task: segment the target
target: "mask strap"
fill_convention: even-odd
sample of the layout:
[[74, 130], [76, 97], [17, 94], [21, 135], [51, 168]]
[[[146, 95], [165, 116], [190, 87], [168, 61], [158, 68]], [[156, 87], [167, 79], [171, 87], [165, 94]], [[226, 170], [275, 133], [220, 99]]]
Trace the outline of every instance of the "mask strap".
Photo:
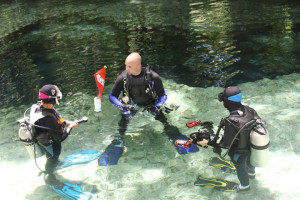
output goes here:
[[242, 98], [242, 93], [239, 93], [233, 96], [228, 97], [228, 100], [236, 102], [241, 102]]
[[51, 98], [47, 95], [41, 92], [39, 92], [39, 99], [48, 99]]

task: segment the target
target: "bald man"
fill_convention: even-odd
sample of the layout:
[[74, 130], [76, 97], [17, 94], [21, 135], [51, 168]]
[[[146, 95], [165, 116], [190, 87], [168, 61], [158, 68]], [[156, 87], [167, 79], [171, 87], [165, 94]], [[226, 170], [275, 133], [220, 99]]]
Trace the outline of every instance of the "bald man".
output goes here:
[[[109, 99], [116, 107], [126, 109], [128, 110], [128, 106], [133, 103], [139, 106], [144, 106], [153, 105], [157, 107], [161, 107], [165, 102], [167, 98], [163, 85], [162, 81], [159, 75], [155, 72], [151, 70], [148, 71], [149, 75], [148, 77], [146, 67], [142, 67], [141, 61], [142, 61], [141, 57], [138, 53], [134, 52], [127, 57], [125, 61], [126, 70], [121, 73], [116, 80], [110, 95]], [[128, 97], [126, 101], [121, 102], [118, 98], [121, 92]], [[146, 80], [147, 78], [152, 80]]]
[[[142, 107], [152, 113], [156, 119], [163, 123], [165, 132], [174, 143], [178, 139], [189, 139], [182, 135], [181, 135], [177, 127], [169, 125], [165, 116], [161, 111], [161, 108], [167, 99], [167, 98], [162, 81], [159, 75], [148, 67], [142, 67], [142, 58], [136, 51], [127, 56], [125, 63], [126, 69], [118, 76], [112, 89], [109, 98], [112, 104], [119, 108], [121, 111], [122, 117], [119, 123], [119, 134], [117, 134], [112, 142], [101, 156], [99, 160], [99, 165], [103, 166], [117, 164], [119, 157], [123, 154], [124, 144], [123, 137], [126, 131], [130, 119], [135, 115], [136, 111], [134, 108], [135, 105]], [[180, 154], [185, 154], [189, 152], [195, 152], [199, 150], [195, 145], [194, 147], [187, 149], [181, 147], [177, 147]], [[122, 92], [123, 97], [121, 100], [117, 99]]]

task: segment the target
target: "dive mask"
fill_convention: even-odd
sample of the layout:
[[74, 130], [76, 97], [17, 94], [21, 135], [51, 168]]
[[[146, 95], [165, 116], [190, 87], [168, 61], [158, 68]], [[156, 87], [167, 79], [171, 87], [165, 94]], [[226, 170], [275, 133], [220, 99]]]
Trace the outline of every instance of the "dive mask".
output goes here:
[[224, 96], [224, 94], [222, 91], [220, 94], [219, 92], [218, 99], [220, 102], [227, 100], [229, 100], [235, 102], [241, 102], [242, 98], [242, 94], [241, 92], [235, 95], [228, 97]]
[[62, 99], [62, 94], [60, 90], [58, 90], [58, 95], [56, 97], [56, 104], [59, 105], [58, 99], [62, 100], [60, 99]]
[[[62, 99], [62, 94], [60, 90], [58, 90], [58, 92], [57, 96], [53, 96], [47, 95], [43, 93], [40, 91], [39, 92], [39, 99], [55, 99], [57, 105], [59, 105], [58, 99]], [[52, 93], [55, 94], [55, 92]]]

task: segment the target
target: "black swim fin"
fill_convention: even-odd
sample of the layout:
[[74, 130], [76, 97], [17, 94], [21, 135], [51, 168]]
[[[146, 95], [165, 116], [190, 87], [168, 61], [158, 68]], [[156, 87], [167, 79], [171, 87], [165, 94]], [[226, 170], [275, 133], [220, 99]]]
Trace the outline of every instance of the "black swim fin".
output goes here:
[[210, 165], [217, 168], [222, 170], [223, 171], [228, 173], [237, 174], [236, 168], [234, 164], [231, 161], [223, 159], [224, 158], [218, 157], [214, 157], [210, 159], [209, 164]]
[[236, 191], [235, 186], [238, 185], [237, 183], [220, 179], [212, 178], [206, 178], [199, 176], [193, 185], [208, 188], [213, 188], [220, 191], [227, 191], [225, 192]]

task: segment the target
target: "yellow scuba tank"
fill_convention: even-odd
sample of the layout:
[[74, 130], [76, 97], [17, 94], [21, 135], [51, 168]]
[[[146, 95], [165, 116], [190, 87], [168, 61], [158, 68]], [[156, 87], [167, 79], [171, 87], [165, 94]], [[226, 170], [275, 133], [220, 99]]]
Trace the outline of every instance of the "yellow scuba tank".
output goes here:
[[250, 144], [251, 154], [250, 159], [251, 165], [255, 166], [256, 167], [263, 167], [267, 165], [268, 164], [269, 156], [269, 142], [270, 144], [269, 134], [267, 130], [262, 126], [260, 126], [252, 129], [250, 133]]

